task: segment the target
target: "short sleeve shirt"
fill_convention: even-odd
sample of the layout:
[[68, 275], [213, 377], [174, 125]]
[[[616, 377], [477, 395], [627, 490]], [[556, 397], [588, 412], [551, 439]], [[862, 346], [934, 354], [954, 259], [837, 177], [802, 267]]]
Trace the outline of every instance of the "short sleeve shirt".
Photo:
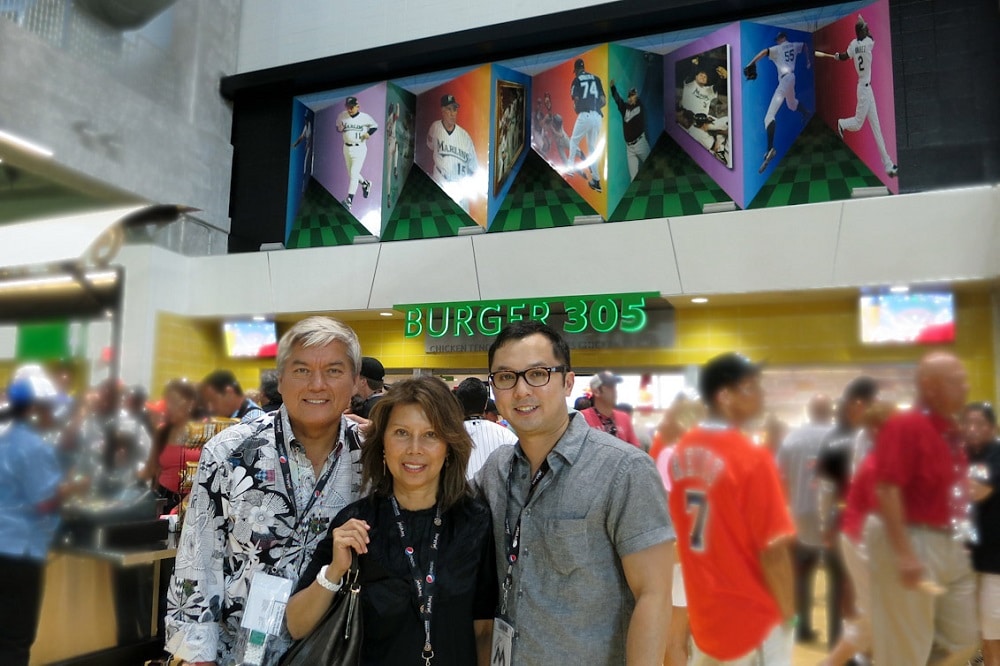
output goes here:
[[759, 558], [760, 553], [776, 541], [795, 532], [782, 492], [775, 463], [767, 449], [755, 446], [738, 430], [715, 425], [698, 427], [688, 432], [677, 445], [669, 467], [672, 486], [669, 503], [670, 511], [678, 532], [678, 549], [684, 577], [692, 635], [700, 650], [719, 660], [735, 659], [752, 651], [781, 620], [780, 610], [767, 585]]
[[[507, 613], [515, 630], [513, 664], [584, 664], [598, 666], [625, 663], [626, 634], [635, 602], [621, 566], [621, 558], [675, 538], [666, 508], [663, 487], [651, 458], [640, 450], [587, 425], [583, 417], [573, 411], [568, 428], [547, 457], [551, 469], [540, 482], [526, 507], [531, 467], [520, 446], [503, 447], [492, 455], [475, 480], [490, 505], [497, 547], [498, 578], [503, 581], [507, 571], [506, 555], [509, 544], [504, 527], [509, 508], [511, 529], [521, 513], [521, 544], [507, 601]], [[511, 477], [511, 492], [508, 498], [507, 479]]]
[[10, 557], [43, 561], [58, 525], [58, 513], [39, 511], [39, 505], [55, 497], [62, 479], [62, 473], [54, 449], [24, 423], [15, 423], [0, 434], [0, 554]]

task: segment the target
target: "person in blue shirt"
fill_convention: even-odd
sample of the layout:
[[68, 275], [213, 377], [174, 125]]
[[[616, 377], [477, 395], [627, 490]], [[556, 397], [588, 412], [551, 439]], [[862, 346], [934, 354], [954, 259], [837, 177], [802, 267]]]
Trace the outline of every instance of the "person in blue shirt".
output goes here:
[[23, 376], [15, 379], [8, 387], [7, 423], [0, 427], [0, 588], [3, 592], [4, 603], [0, 605], [0, 664], [7, 666], [26, 666], [39, 621], [44, 580], [45, 559], [59, 521], [57, 510], [62, 498], [74, 490], [74, 484], [63, 484], [63, 474], [52, 446], [39, 436], [32, 424], [33, 413], [40, 403], [57, 395], [48, 378], [37, 376]]

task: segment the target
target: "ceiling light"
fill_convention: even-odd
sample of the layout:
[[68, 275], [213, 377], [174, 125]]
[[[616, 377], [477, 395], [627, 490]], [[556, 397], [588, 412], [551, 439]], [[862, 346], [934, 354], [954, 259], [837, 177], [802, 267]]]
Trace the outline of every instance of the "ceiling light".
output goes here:
[[909, 293], [909, 287], [905, 285], [897, 285], [890, 288], [890, 292], [899, 294], [904, 293]]
[[385, 311], [378, 313], [383, 317], [391, 317], [393, 316], [393, 312]]
[[698, 304], [703, 304], [708, 302], [708, 298], [702, 297], [696, 297], [691, 299], [691, 303]]
[[266, 317], [259, 315], [257, 315], [252, 317], [253, 322], [254, 321], [266, 321]]

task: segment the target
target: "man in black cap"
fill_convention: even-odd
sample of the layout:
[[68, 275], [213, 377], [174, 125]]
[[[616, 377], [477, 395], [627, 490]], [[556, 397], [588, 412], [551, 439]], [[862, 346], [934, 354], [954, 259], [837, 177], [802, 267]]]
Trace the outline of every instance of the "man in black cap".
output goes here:
[[368, 419], [372, 409], [385, 393], [384, 377], [385, 373], [382, 363], [373, 357], [363, 357], [356, 390], [358, 394], [365, 400], [361, 409], [354, 412], [357, 416]]
[[580, 412], [590, 426], [604, 431], [635, 446], [640, 446], [638, 439], [633, 428], [631, 416], [622, 410], [616, 409], [617, 399], [617, 386], [623, 379], [606, 370], [596, 374], [591, 378], [590, 385], [592, 396], [592, 406]]
[[758, 663], [767, 666], [790, 664], [795, 614], [790, 546], [796, 531], [786, 506], [776, 466], [769, 450], [755, 445], [741, 429], [760, 415], [765, 405], [759, 367], [741, 355], [729, 353], [712, 358], [701, 370], [698, 387], [710, 417], [682, 437], [668, 466], [672, 486], [668, 502], [677, 533], [677, 545], [684, 577], [693, 642], [693, 663]]
[[615, 80], [610, 79], [610, 92], [622, 116], [623, 122], [623, 133], [626, 146], [626, 153], [630, 179], [634, 179], [640, 167], [650, 155], [650, 147], [646, 134], [646, 122], [638, 91], [634, 86], [627, 90], [627, 98], [623, 100], [616, 87]]

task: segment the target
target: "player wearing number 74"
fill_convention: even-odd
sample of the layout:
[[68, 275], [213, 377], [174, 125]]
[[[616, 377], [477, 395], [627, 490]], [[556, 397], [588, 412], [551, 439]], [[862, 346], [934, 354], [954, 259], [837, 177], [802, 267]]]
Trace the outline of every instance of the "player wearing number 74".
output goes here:
[[686, 592], [693, 644], [692, 664], [774, 665], [790, 665], [794, 630], [793, 572], [789, 547], [795, 528], [786, 507], [775, 463], [767, 449], [755, 445], [740, 429], [762, 412], [764, 403], [760, 366], [737, 354], [729, 353], [715, 357], [700, 369], [699, 391], [710, 412], [708, 420], [688, 432], [679, 442], [668, 469], [672, 485], [669, 500], [670, 513], [677, 532], [677, 543]]

